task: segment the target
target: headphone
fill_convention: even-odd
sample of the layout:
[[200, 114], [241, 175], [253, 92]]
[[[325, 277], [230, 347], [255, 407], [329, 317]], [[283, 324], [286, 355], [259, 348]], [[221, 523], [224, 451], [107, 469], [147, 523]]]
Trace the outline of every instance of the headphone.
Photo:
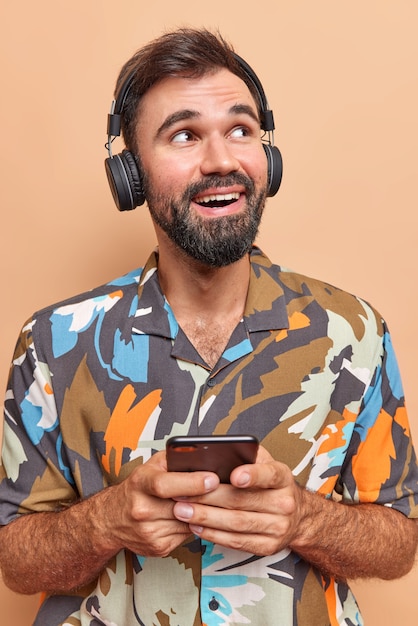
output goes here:
[[[114, 139], [121, 134], [121, 120], [127, 97], [132, 87], [137, 70], [134, 70], [127, 78], [120, 88], [112, 105], [108, 118], [107, 131], [108, 139], [106, 146], [109, 156], [105, 161], [105, 167], [108, 180], [116, 206], [121, 211], [131, 210], [141, 205], [146, 201], [142, 185], [142, 179], [137, 160], [134, 154], [125, 148], [120, 154], [112, 155], [111, 144]], [[244, 59], [233, 52], [235, 58], [246, 76], [253, 86], [258, 97], [261, 113], [261, 129], [267, 133], [267, 138], [262, 141], [268, 164], [268, 178], [267, 195], [271, 197], [277, 193], [281, 183], [283, 168], [281, 152], [274, 144], [274, 123], [273, 112], [269, 108], [263, 87], [256, 74]]]

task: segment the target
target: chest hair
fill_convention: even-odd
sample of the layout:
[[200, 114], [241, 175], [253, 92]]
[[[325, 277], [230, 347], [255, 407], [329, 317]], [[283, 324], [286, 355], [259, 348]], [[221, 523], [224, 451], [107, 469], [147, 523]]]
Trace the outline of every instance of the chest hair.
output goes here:
[[234, 329], [239, 320], [235, 319], [228, 321], [221, 322], [214, 320], [205, 320], [200, 318], [182, 324], [182, 328], [189, 340], [206, 363], [212, 368], [216, 365], [224, 350]]

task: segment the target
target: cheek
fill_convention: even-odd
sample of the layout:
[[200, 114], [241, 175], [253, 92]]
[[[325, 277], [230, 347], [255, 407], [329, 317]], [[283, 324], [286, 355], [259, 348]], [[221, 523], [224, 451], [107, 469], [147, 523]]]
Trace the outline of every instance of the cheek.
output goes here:
[[180, 160], [176, 161], [172, 159], [168, 160], [164, 160], [160, 159], [150, 167], [146, 169], [147, 179], [148, 186], [153, 193], [172, 195], [183, 191], [185, 187], [192, 181], [192, 173], [190, 168], [182, 164]]
[[267, 156], [261, 143], [259, 149], [251, 154], [242, 159], [241, 164], [247, 175], [252, 178], [256, 185], [264, 186], [267, 182], [268, 170], [268, 165]]

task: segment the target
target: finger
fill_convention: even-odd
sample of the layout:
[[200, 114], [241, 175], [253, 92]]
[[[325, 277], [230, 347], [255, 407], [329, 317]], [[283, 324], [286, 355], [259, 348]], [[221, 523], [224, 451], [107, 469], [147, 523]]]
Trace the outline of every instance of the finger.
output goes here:
[[131, 489], [137, 492], [163, 499], [168, 499], [199, 495], [207, 493], [212, 490], [217, 488], [219, 484], [219, 478], [214, 472], [167, 472], [166, 454], [164, 450], [156, 453], [145, 463], [139, 466], [132, 472], [128, 478]]
[[175, 520], [170, 523], [166, 522], [162, 524], [157, 522], [141, 525], [137, 533], [133, 532], [126, 536], [125, 546], [132, 551], [145, 556], [166, 556], [174, 549], [190, 537], [192, 532], [187, 524]]
[[231, 484], [240, 489], [247, 488], [276, 489], [283, 489], [289, 487], [294, 483], [294, 479], [288, 466], [275, 460], [269, 460], [267, 459], [253, 464], [243, 465], [235, 468], [231, 474], [230, 479]]
[[287, 542], [291, 528], [291, 520], [286, 516], [280, 516], [273, 514], [223, 510], [212, 507], [201, 507], [187, 503], [177, 503], [174, 508], [174, 513], [177, 518], [189, 522], [190, 530], [201, 538], [239, 550], [252, 551], [256, 553], [271, 553], [280, 549]]
[[218, 476], [212, 472], [168, 472], [157, 471], [148, 473], [145, 477], [145, 490], [150, 494], [163, 499], [179, 499], [189, 497], [197, 497], [209, 493], [217, 488], [220, 482]]
[[243, 552], [260, 556], [264, 556], [274, 554], [286, 547], [287, 542], [276, 537], [267, 535], [248, 534], [242, 533], [226, 532], [215, 529], [198, 526], [190, 525], [190, 530], [194, 534], [207, 541]]
[[[217, 526], [217, 517], [224, 511], [242, 511], [280, 515], [289, 516], [294, 514], [296, 506], [295, 498], [292, 489], [283, 490], [250, 488], [248, 489], [238, 489], [230, 485], [225, 485], [221, 484], [216, 490], [205, 495], [193, 497], [178, 499], [179, 502], [195, 507], [201, 506], [206, 511], [213, 510], [213, 525], [210, 521], [208, 525]], [[174, 516], [180, 509], [179, 507], [173, 510]], [[201, 517], [198, 522], [205, 523], [205, 518]], [[196, 507], [196, 511], [201, 510]], [[186, 510], [185, 506], [182, 510]]]
[[173, 513], [177, 520], [188, 523], [197, 527], [214, 528], [231, 532], [233, 531], [242, 532], [247, 531], [251, 525], [257, 533], [259, 529], [254, 527], [257, 514], [240, 511], [223, 509], [219, 507], [211, 507], [188, 502], [177, 502], [173, 508]]

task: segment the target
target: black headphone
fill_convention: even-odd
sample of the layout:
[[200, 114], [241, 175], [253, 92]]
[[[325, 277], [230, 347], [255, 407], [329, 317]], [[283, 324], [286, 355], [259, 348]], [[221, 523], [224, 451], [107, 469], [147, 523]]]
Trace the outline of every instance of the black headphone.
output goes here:
[[[108, 180], [115, 203], [120, 211], [131, 210], [141, 205], [146, 201], [142, 185], [141, 175], [136, 158], [133, 153], [126, 149], [119, 154], [113, 155], [111, 149], [112, 140], [121, 134], [121, 119], [126, 100], [134, 81], [136, 69], [127, 78], [120, 88], [112, 104], [107, 127], [108, 141], [106, 145], [109, 157], [105, 159], [105, 167]], [[279, 150], [274, 144], [274, 123], [273, 112], [269, 109], [264, 90], [258, 77], [246, 61], [234, 53], [235, 58], [248, 79], [254, 87], [259, 100], [261, 115], [261, 129], [267, 133], [267, 139], [262, 143], [268, 163], [268, 196], [274, 196], [277, 192], [281, 183], [283, 167], [281, 154]]]

